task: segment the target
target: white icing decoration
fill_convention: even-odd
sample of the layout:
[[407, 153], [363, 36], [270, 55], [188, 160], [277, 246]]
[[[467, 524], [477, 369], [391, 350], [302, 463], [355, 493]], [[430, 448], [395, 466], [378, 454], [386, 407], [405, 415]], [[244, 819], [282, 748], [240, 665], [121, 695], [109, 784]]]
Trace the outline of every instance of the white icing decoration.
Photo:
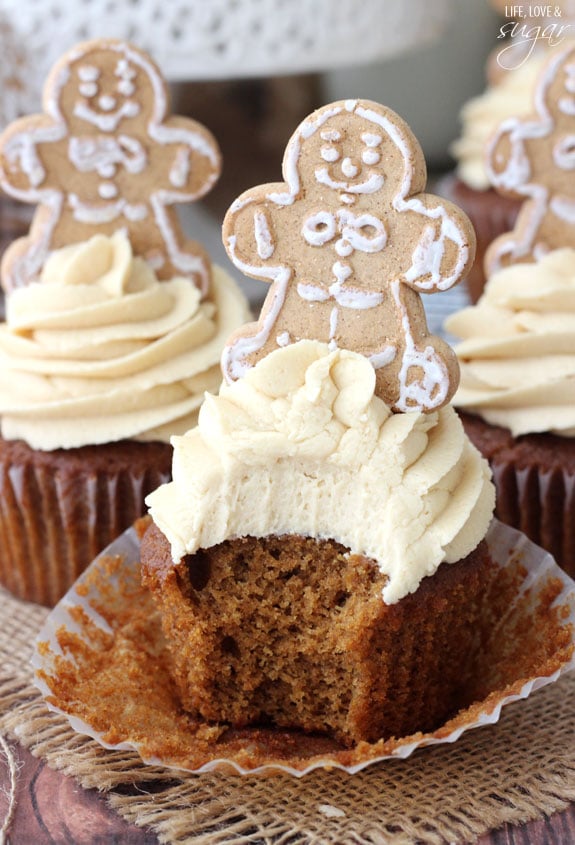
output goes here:
[[567, 135], [559, 140], [556, 144], [553, 150], [553, 160], [557, 167], [564, 170], [571, 170], [575, 169], [575, 135]]
[[376, 173], [371, 173], [362, 183], [350, 183], [346, 181], [339, 181], [332, 178], [329, 173], [327, 168], [317, 168], [314, 174], [317, 182], [335, 190], [341, 190], [351, 194], [369, 194], [374, 193], [381, 189], [384, 183], [384, 178], [382, 174]]
[[276, 337], [276, 342], [279, 347], [284, 347], [290, 344], [290, 337], [289, 332], [285, 331], [281, 333]]
[[133, 174], [143, 172], [148, 162], [146, 151], [137, 139], [126, 135], [114, 136], [90, 136], [70, 137], [68, 150], [71, 163], [81, 172], [87, 172], [96, 171], [101, 176], [108, 178], [114, 175], [116, 166], [120, 165]]
[[125, 100], [117, 110], [110, 114], [101, 114], [93, 110], [87, 103], [81, 102], [76, 103], [73, 111], [74, 115], [87, 122], [95, 126], [102, 132], [114, 132], [120, 123], [125, 117], [132, 118], [137, 116], [140, 112], [140, 107], [137, 102], [130, 100]]
[[98, 67], [85, 65], [78, 68], [78, 75], [79, 79], [83, 82], [93, 82], [97, 81], [100, 77], [100, 71]]
[[352, 274], [352, 268], [348, 265], [341, 262], [335, 262], [332, 266], [332, 271], [338, 283], [343, 284], [348, 277]]
[[146, 204], [130, 204], [122, 197], [115, 202], [98, 205], [83, 202], [76, 193], [69, 193], [68, 202], [73, 211], [73, 218], [83, 223], [98, 224], [111, 222], [122, 216], [131, 221], [137, 221], [145, 219], [148, 215], [148, 210]]
[[169, 173], [169, 180], [174, 187], [183, 188], [187, 182], [189, 175], [190, 167], [189, 150], [185, 147], [180, 147], [176, 153], [172, 166]]
[[[284, 304], [291, 275], [291, 270], [286, 267], [280, 265], [273, 267], [268, 267], [259, 268], [258, 273], [264, 277], [274, 282], [266, 300], [266, 308], [262, 312], [260, 319], [261, 323], [257, 332], [252, 336], [236, 338], [231, 345], [227, 345], [222, 352], [221, 364], [224, 377], [228, 382], [241, 378], [250, 367], [246, 360], [248, 355], [258, 351], [263, 347], [269, 338], [274, 325]], [[242, 261], [237, 254], [236, 249], [237, 240], [235, 236], [231, 236], [228, 240], [228, 248], [234, 264], [244, 272], [252, 267]]]
[[397, 352], [396, 346], [387, 346], [379, 352], [371, 354], [368, 359], [372, 365], [376, 370], [388, 365], [394, 360]]
[[275, 247], [265, 213], [257, 210], [254, 214], [254, 229], [257, 251], [260, 258], [264, 260], [268, 259], [273, 255]]
[[361, 139], [365, 144], [366, 146], [371, 148], [379, 145], [383, 140], [381, 135], [374, 133], [365, 132], [361, 134]]
[[320, 137], [324, 140], [334, 142], [341, 140], [341, 133], [336, 130], [325, 130], [320, 133]]
[[359, 170], [358, 166], [354, 164], [350, 157], [345, 157], [341, 165], [341, 169], [344, 175], [348, 178], [353, 178], [357, 175]]
[[[356, 215], [348, 209], [342, 209], [337, 212], [337, 216], [340, 226], [340, 230], [343, 236], [350, 244], [353, 249], [367, 253], [376, 253], [383, 249], [387, 240], [387, 235], [383, 222], [374, 215], [367, 213]], [[376, 234], [368, 235], [361, 232], [365, 228], [373, 229]]]
[[332, 163], [336, 161], [340, 158], [340, 154], [337, 148], [325, 146], [321, 148], [320, 153], [322, 159], [327, 162]]
[[349, 241], [344, 238], [341, 238], [336, 242], [335, 247], [336, 253], [341, 257], [346, 257], [352, 254], [354, 250], [352, 245]]
[[[575, 199], [571, 199], [563, 196], [554, 196], [551, 200], [549, 206], [553, 213], [561, 219], [571, 225], [575, 224]], [[547, 253], [548, 248], [544, 249]]]
[[113, 183], [107, 182], [105, 183], [101, 183], [98, 187], [98, 192], [99, 196], [105, 199], [108, 199], [116, 197], [118, 193], [117, 186]]
[[107, 95], [103, 95], [99, 97], [98, 102], [99, 107], [104, 111], [112, 111], [117, 105], [117, 100], [113, 96]]
[[569, 116], [575, 116], [575, 97], [571, 96], [567, 96], [560, 99], [558, 104], [559, 109], [565, 114]]
[[297, 283], [297, 293], [303, 300], [314, 302], [321, 302], [326, 301], [330, 298], [330, 294], [328, 290], [317, 285], [301, 283]]
[[337, 348], [337, 344], [335, 340], [335, 335], [337, 330], [338, 318], [338, 310], [335, 306], [331, 311], [330, 316], [330, 339], [329, 346], [330, 352]]
[[117, 85], [117, 89], [119, 93], [123, 96], [129, 97], [135, 93], [136, 87], [130, 80], [126, 79], [120, 79]]
[[86, 82], [80, 84], [79, 89], [80, 94], [85, 97], [89, 98], [93, 97], [97, 95], [99, 90], [98, 85], [94, 82]]
[[373, 166], [379, 163], [381, 157], [379, 153], [374, 149], [367, 149], [362, 152], [362, 159], [363, 163], [369, 166]]
[[330, 241], [335, 235], [337, 226], [335, 217], [330, 211], [319, 211], [305, 220], [302, 226], [302, 235], [308, 244], [318, 247]]
[[[442, 405], [447, 395], [449, 384], [448, 371], [443, 361], [432, 346], [426, 346], [423, 351], [416, 347], [413, 337], [408, 313], [401, 299], [400, 280], [394, 280], [391, 284], [391, 290], [397, 307], [400, 313], [405, 345], [402, 357], [402, 364], [399, 374], [400, 391], [396, 407], [402, 412], [431, 410]], [[408, 383], [409, 372], [410, 368], [420, 368], [423, 372], [423, 377]]]

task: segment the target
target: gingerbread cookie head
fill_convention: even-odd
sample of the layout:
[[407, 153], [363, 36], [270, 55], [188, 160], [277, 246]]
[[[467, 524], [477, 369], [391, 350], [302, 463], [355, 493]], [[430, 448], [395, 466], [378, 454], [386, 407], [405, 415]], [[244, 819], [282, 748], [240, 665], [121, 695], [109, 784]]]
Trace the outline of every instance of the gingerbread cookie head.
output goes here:
[[0, 184], [9, 195], [38, 206], [29, 236], [16, 242], [7, 252], [2, 265], [3, 286], [8, 290], [36, 279], [49, 252], [101, 233], [110, 235], [119, 229], [127, 230], [134, 253], [147, 259], [162, 279], [180, 275], [189, 276], [207, 296], [209, 292], [211, 262], [199, 244], [183, 238], [173, 206], [200, 198], [212, 187], [220, 172], [220, 152], [210, 132], [194, 120], [170, 115], [167, 86], [156, 65], [146, 54], [127, 42], [105, 39], [76, 45], [55, 65], [46, 82], [43, 99], [44, 113], [16, 120], [0, 137]]
[[257, 324], [246, 325], [230, 338], [221, 363], [227, 380], [238, 378], [271, 350], [304, 338], [316, 339], [367, 355], [376, 370], [377, 392], [394, 411], [433, 410], [448, 402], [458, 384], [458, 369], [454, 353], [442, 340], [429, 334], [419, 294], [446, 290], [462, 278], [473, 261], [475, 240], [471, 225], [459, 208], [424, 192], [427, 171], [419, 144], [404, 121], [389, 109], [372, 102], [352, 100], [333, 103], [315, 112], [299, 126], [287, 145], [283, 166], [284, 183], [263, 185], [243, 193], [227, 212], [223, 228], [224, 245], [236, 266], [246, 274], [272, 283]]
[[490, 181], [500, 193], [524, 200], [513, 231], [498, 238], [492, 243], [486, 255], [485, 266], [487, 276], [509, 264], [536, 261], [538, 257], [556, 248], [575, 245], [575, 182], [573, 178], [575, 167], [575, 48], [571, 47], [551, 57], [543, 68], [536, 87], [533, 116], [526, 119], [511, 118], [503, 122], [487, 147], [487, 165]]

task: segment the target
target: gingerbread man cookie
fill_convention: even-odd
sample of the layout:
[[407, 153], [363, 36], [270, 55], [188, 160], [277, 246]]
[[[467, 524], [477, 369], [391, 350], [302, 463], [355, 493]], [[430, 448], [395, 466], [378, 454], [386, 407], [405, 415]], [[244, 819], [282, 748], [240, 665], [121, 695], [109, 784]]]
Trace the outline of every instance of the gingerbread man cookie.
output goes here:
[[536, 116], [528, 119], [511, 118], [503, 122], [488, 145], [487, 164], [490, 181], [500, 193], [524, 199], [513, 231], [499, 237], [490, 246], [485, 257], [485, 268], [487, 276], [509, 264], [536, 261], [538, 257], [558, 247], [575, 245], [575, 129], [575, 47], [553, 56], [543, 69], [535, 93]]
[[448, 289], [463, 277], [473, 261], [475, 241], [471, 223], [457, 207], [425, 192], [426, 170], [422, 152], [408, 125], [391, 110], [371, 102], [355, 100], [333, 103], [316, 111], [299, 126], [287, 145], [283, 165], [284, 183], [263, 185], [243, 193], [230, 208], [223, 223], [224, 244], [234, 264], [246, 274], [272, 283], [258, 321], [233, 333], [223, 354], [222, 364], [226, 380], [235, 380], [273, 349], [307, 337], [361, 353], [368, 357], [376, 370], [376, 392], [394, 411], [433, 410], [448, 402], [458, 384], [456, 356], [445, 342], [429, 334], [420, 295]]
[[210, 189], [220, 174], [220, 153], [210, 132], [192, 119], [170, 115], [167, 86], [154, 62], [144, 53], [126, 42], [105, 39], [79, 44], [64, 55], [50, 73], [43, 92], [44, 113], [18, 119], [0, 136], [0, 185], [15, 198], [38, 205], [28, 237], [16, 241], [7, 252], [2, 264], [3, 286], [8, 290], [35, 281], [50, 251], [84, 240], [97, 233], [112, 234], [120, 228], [127, 231], [134, 253], [148, 260], [161, 280], [180, 275], [190, 276], [205, 295], [209, 295], [210, 261], [201, 246], [193, 241], [184, 241], [176, 216], [174, 204], [196, 200]]

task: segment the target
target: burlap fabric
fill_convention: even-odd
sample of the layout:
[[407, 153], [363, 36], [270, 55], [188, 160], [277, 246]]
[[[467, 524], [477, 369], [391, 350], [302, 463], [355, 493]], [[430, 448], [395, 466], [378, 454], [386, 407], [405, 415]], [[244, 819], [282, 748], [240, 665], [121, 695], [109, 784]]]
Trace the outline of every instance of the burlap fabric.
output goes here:
[[413, 843], [459, 843], [475, 841], [479, 835], [506, 822], [523, 822], [565, 808], [575, 797], [575, 672], [527, 699], [506, 708], [499, 724], [466, 733], [456, 744], [420, 750], [406, 761], [394, 760], [375, 765], [354, 776], [337, 771], [318, 771], [299, 780], [289, 776], [243, 777], [218, 774], [195, 776], [143, 765], [134, 753], [106, 751], [93, 741], [73, 732], [64, 718], [49, 713], [31, 682], [32, 672], [29, 663], [33, 640], [47, 613], [45, 609], [16, 601], [0, 590], [0, 730], [7, 739], [16, 739], [53, 767], [75, 777], [84, 787], [94, 787], [105, 792], [109, 802], [125, 819], [153, 830], [161, 842], [227, 845], [246, 843], [336, 843], [409, 845]]

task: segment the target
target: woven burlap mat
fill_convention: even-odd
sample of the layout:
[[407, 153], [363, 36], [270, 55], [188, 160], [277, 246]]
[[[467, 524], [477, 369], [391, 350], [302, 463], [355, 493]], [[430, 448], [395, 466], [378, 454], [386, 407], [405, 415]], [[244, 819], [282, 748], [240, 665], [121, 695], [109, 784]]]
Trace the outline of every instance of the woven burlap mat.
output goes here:
[[408, 761], [392, 760], [372, 766], [353, 777], [339, 771], [317, 771], [299, 780], [282, 774], [271, 777], [243, 777], [218, 774], [195, 776], [143, 765], [134, 753], [105, 750], [92, 740], [72, 731], [65, 718], [49, 713], [34, 686], [29, 662], [34, 638], [48, 611], [19, 602], [0, 591], [0, 734], [18, 741], [51, 766], [75, 777], [83, 786], [105, 791], [109, 804], [128, 821], [153, 829], [161, 842], [224, 845], [244, 843], [336, 843], [409, 845], [413, 843], [455, 843], [475, 841], [480, 834], [508, 822], [521, 823], [564, 808], [575, 799], [575, 673], [506, 708], [499, 724], [470, 731], [454, 744], [419, 750]]

